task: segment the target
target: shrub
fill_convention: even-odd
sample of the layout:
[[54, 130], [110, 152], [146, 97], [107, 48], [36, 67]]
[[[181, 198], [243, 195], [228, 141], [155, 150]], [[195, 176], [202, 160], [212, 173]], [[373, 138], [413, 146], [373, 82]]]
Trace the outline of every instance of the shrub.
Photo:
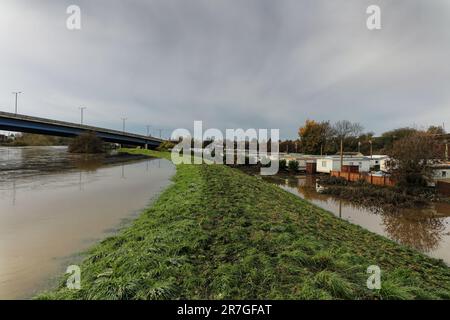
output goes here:
[[324, 176], [320, 178], [320, 184], [323, 185], [336, 185], [347, 186], [349, 183], [346, 179], [342, 177], [328, 176]]
[[443, 157], [439, 145], [434, 136], [427, 133], [419, 132], [396, 141], [389, 153], [392, 159], [388, 163], [388, 168], [394, 178], [400, 187], [407, 188], [426, 188], [427, 182], [433, 178], [433, 168], [431, 165]]
[[290, 160], [288, 166], [289, 166], [289, 170], [294, 171], [294, 172], [298, 171], [299, 167], [299, 162], [295, 160]]
[[81, 134], [71, 141], [69, 144], [68, 152], [72, 153], [76, 153], [95, 154], [104, 152], [104, 143], [94, 132], [85, 132]]
[[260, 158], [259, 164], [263, 167], [270, 167], [271, 165], [271, 161], [269, 157], [265, 156], [264, 156]]
[[287, 163], [285, 159], [281, 159], [280, 161], [279, 159], [279, 169], [282, 170], [286, 170], [287, 168]]
[[164, 141], [155, 149], [158, 151], [169, 151], [176, 145], [173, 142], [169, 141]]

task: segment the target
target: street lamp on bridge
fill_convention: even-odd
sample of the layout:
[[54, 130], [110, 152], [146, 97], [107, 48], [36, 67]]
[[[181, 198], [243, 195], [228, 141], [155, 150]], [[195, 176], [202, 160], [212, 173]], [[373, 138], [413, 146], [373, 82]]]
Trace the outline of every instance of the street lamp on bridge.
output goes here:
[[17, 116], [18, 110], [18, 95], [22, 94], [24, 92], [16, 91], [17, 92], [13, 92], [11, 93], [15, 95], [15, 113]]
[[125, 133], [126, 122], [127, 118], [121, 118], [121, 119], [123, 122], [123, 133]]
[[86, 107], [79, 107], [81, 113], [81, 117], [80, 124], [83, 125], [84, 111], [84, 110], [88, 108]]

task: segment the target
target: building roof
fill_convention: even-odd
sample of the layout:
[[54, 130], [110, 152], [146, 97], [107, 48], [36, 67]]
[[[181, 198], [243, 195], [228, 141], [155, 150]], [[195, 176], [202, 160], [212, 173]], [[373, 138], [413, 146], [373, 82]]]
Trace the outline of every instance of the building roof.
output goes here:
[[450, 169], [450, 162], [441, 162], [443, 163], [439, 163], [432, 165], [433, 168], [438, 169]]
[[[343, 160], [346, 161], [369, 161], [371, 160], [370, 157], [365, 156], [353, 157], [349, 157], [345, 155], [344, 154]], [[328, 156], [320, 157], [317, 159], [318, 161], [323, 160], [340, 160], [340, 156], [336, 155], [331, 155], [333, 156]]]
[[[345, 156], [352, 157], [360, 157], [365, 156], [362, 153], [358, 152], [343, 152], [344, 157]], [[340, 152], [337, 153], [335, 154], [340, 156]]]

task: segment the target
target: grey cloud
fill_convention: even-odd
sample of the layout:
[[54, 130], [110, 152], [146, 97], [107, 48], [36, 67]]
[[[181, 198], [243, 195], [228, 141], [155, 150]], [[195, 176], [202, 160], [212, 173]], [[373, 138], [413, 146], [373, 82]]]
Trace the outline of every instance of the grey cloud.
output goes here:
[[[21, 89], [26, 92], [21, 101], [21, 112], [73, 121], [78, 119], [78, 105], [88, 105], [86, 120], [93, 124], [121, 128], [120, 116], [127, 115], [130, 127], [137, 132], [145, 132], [145, 125], [149, 124], [156, 128], [192, 128], [193, 120], [204, 120], [206, 126], [222, 128], [280, 127], [282, 137], [295, 137], [298, 126], [308, 118], [333, 121], [345, 118], [362, 123], [366, 129], [379, 133], [397, 126], [439, 124], [450, 118], [449, 102], [450, 66], [447, 62], [450, 51], [450, 6], [446, 0], [400, 0], [396, 1], [326, 0], [167, 0], [139, 1], [99, 0], [95, 1], [3, 0], [0, 5], [0, 106], [12, 108], [12, 90]], [[66, 7], [73, 2], [82, 7], [83, 29], [77, 33], [65, 29]], [[369, 32], [365, 27], [365, 10], [369, 4], [378, 4], [382, 7], [383, 30]]]

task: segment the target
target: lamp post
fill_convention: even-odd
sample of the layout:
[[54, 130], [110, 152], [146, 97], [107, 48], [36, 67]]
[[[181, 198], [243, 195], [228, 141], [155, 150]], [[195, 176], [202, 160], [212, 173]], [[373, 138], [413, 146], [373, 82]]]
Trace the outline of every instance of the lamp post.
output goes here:
[[[148, 125], [146, 126], [147, 130], [147, 137], [150, 137], [150, 127], [152, 126]], [[148, 144], [147, 142], [145, 145], [145, 149], [149, 149]]]
[[18, 96], [24, 92], [17, 91], [16, 92], [12, 92], [15, 96], [15, 113], [17, 116], [18, 110]]
[[127, 118], [121, 118], [121, 119], [123, 122], [123, 133], [125, 133], [126, 122]]
[[79, 107], [81, 114], [80, 124], [83, 125], [84, 115], [84, 110], [88, 108], [86, 107]]

